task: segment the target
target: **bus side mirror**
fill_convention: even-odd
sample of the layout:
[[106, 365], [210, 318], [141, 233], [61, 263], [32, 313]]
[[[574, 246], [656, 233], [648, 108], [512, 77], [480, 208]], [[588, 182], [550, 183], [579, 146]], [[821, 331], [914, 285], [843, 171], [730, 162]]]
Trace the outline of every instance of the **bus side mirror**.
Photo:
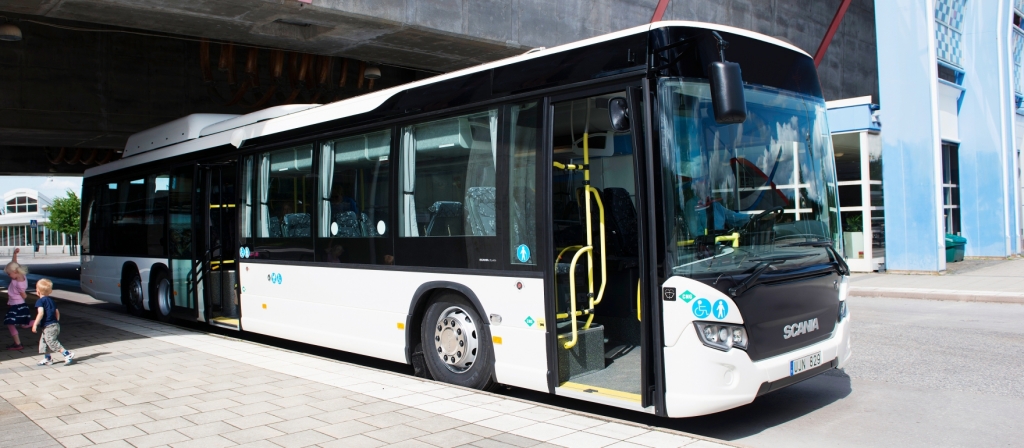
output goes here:
[[747, 114], [742, 77], [739, 64], [730, 62], [711, 62], [708, 69], [712, 100], [716, 122], [720, 124], [735, 124], [744, 122]]
[[616, 97], [609, 100], [608, 106], [610, 122], [613, 129], [618, 132], [626, 131], [630, 130], [630, 121], [628, 107], [626, 99], [622, 97]]

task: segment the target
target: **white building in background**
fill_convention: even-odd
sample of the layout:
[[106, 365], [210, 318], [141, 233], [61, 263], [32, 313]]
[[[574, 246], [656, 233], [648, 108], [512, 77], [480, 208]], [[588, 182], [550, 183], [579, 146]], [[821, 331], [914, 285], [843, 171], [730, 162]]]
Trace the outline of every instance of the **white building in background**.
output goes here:
[[[47, 229], [44, 224], [48, 222], [48, 209], [52, 202], [51, 198], [32, 189], [20, 188], [3, 193], [3, 205], [0, 209], [0, 247], [7, 248], [33, 246], [37, 241], [42, 252], [45, 245], [51, 249], [60, 250], [60, 246], [65, 246], [74, 241], [73, 236]], [[34, 233], [31, 224], [34, 219], [38, 225]]]

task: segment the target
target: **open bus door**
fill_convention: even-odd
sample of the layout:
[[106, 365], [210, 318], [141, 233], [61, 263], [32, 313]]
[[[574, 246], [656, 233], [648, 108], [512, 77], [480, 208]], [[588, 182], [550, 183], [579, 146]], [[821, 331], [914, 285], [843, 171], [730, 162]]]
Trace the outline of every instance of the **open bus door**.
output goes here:
[[[649, 199], [647, 181], [642, 107], [632, 105], [641, 101], [640, 88], [629, 89], [585, 97], [552, 98], [551, 115], [551, 204], [554, 274], [548, 293], [555, 308], [555, 335], [549, 339], [556, 355], [555, 390], [557, 394], [630, 409], [647, 410], [654, 404], [654, 355], [651, 333], [659, 319], [646, 319], [650, 279], [642, 272], [651, 272], [642, 243], [649, 240], [641, 234], [646, 225]], [[611, 123], [610, 107], [621, 109], [635, 107], [633, 124]]]
[[196, 253], [196, 294], [203, 299], [202, 306], [207, 323], [230, 329], [240, 329], [240, 321], [237, 266], [238, 238], [237, 234], [238, 204], [237, 186], [238, 166], [237, 160], [228, 160], [223, 162], [200, 164], [198, 170], [200, 186], [198, 202], [201, 208], [197, 217], [197, 235], [200, 240]]

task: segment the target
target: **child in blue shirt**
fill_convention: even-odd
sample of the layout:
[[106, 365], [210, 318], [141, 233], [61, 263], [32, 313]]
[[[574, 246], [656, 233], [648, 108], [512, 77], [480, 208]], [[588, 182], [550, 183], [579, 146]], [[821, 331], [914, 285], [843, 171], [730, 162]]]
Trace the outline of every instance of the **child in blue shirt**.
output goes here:
[[40, 366], [52, 364], [51, 356], [47, 351], [61, 352], [65, 359], [64, 365], [69, 365], [73, 364], [74, 353], [64, 348], [58, 340], [60, 329], [59, 320], [60, 316], [55, 304], [49, 296], [52, 291], [52, 281], [45, 279], [40, 279], [36, 284], [37, 294], [41, 297], [34, 303], [38, 313], [32, 326], [32, 332], [37, 333], [39, 328], [43, 328], [39, 344], [39, 353], [44, 354], [44, 359], [39, 362]]

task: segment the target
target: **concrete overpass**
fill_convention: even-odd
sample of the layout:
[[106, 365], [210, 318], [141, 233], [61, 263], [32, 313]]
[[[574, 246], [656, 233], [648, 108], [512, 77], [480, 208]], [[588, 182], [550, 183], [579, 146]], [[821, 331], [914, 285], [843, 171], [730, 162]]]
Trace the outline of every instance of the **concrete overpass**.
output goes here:
[[[538, 46], [549, 47], [650, 22], [659, 0], [380, 0], [369, 2], [334, 0], [214, 0], [195, 2], [160, 0], [6, 0], [0, 3], [0, 14], [22, 29], [24, 40], [0, 43], [0, 174], [24, 173], [75, 174], [117, 152], [131, 133], [195, 112], [246, 113], [260, 108], [287, 103], [331, 101], [516, 54]], [[780, 37], [814, 54], [841, 0], [671, 0], [662, 18], [721, 23]], [[873, 0], [854, 0], [819, 70], [827, 99], [877, 94]], [[382, 76], [372, 84], [362, 76], [364, 68], [379, 64]]]

